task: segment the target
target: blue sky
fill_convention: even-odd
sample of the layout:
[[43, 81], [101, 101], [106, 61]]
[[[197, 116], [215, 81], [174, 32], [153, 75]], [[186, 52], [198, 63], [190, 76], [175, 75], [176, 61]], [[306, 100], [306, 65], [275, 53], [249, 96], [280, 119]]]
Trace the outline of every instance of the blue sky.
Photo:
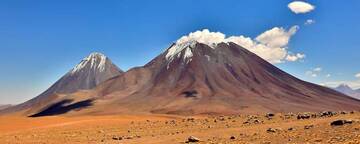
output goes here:
[[[114, 63], [124, 70], [145, 64], [182, 36], [198, 30], [207, 29], [229, 35], [242, 35], [253, 38], [275, 27], [283, 28], [287, 30], [296, 24], [299, 28], [286, 46], [290, 52], [306, 54], [306, 58], [293, 62], [287, 62], [275, 64], [280, 68], [304, 80], [320, 84], [335, 85], [341, 83], [347, 83], [354, 87], [360, 87], [360, 78], [354, 77], [360, 70], [358, 63], [360, 59], [359, 45], [360, 21], [360, 0], [339, 0], [305, 1], [316, 7], [310, 12], [296, 14], [288, 8], [289, 0], [221, 0], [157, 0], [151, 1], [141, 0], [109, 0], [105, 1], [85, 0], [56, 0], [52, 1], [44, 0], [1, 0], [0, 5], [0, 48], [1, 52], [0, 63], [0, 103], [17, 103], [22, 102], [38, 95], [78, 63], [82, 58], [95, 51], [101, 52], [111, 58]], [[316, 22], [308, 25], [303, 24], [310, 19]]]

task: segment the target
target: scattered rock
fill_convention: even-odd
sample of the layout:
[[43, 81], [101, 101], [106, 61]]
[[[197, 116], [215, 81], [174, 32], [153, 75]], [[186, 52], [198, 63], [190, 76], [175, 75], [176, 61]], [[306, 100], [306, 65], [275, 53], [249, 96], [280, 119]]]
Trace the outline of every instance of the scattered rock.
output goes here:
[[267, 132], [270, 133], [274, 133], [280, 130], [281, 129], [272, 128], [267, 129]]
[[267, 117], [269, 119], [270, 119], [276, 115], [272, 113], [268, 113], [264, 116]]
[[117, 137], [115, 136], [111, 139], [116, 140], [122, 140], [124, 138], [120, 137]]
[[336, 120], [332, 122], [331, 121], [331, 126], [341, 126], [347, 124], [351, 124], [354, 122], [351, 120]]
[[187, 121], [192, 122], [196, 121], [195, 120], [195, 118], [187, 118]]
[[314, 127], [314, 125], [308, 125], [304, 126], [304, 129], [310, 129]]
[[333, 116], [337, 114], [336, 112], [328, 111], [324, 111], [320, 113], [320, 117], [329, 117]]
[[297, 119], [309, 119], [311, 117], [310, 114], [306, 113], [304, 114], [298, 114]]
[[293, 131], [295, 129], [291, 127], [292, 128], [288, 128], [288, 131]]
[[186, 143], [193, 142], [199, 142], [201, 140], [199, 138], [192, 136], [190, 136], [187, 141]]
[[129, 137], [124, 138], [126, 139], [133, 139], [133, 137], [129, 136]]

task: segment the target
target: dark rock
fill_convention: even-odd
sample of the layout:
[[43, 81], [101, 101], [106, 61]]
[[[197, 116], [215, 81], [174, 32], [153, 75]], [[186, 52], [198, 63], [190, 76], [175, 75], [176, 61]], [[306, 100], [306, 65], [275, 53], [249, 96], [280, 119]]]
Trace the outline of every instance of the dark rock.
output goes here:
[[187, 141], [186, 143], [193, 142], [199, 142], [200, 140], [200, 139], [193, 136], [190, 136]]
[[341, 126], [347, 124], [351, 124], [354, 122], [351, 120], [336, 120], [332, 122], [331, 121], [331, 126]]
[[122, 140], [124, 138], [120, 137], [114, 137], [111, 139], [116, 140]]
[[232, 140], [236, 139], [235, 136], [231, 136], [230, 139]]
[[276, 133], [274, 132], [278, 131], [278, 129], [270, 128], [266, 130], [268, 131], [266, 132], [271, 133]]
[[311, 118], [310, 114], [304, 113], [306, 114], [298, 114], [297, 119], [310, 119]]
[[276, 115], [272, 113], [268, 113], [264, 116], [270, 119], [271, 118], [275, 116]]
[[333, 116], [337, 114], [336, 112], [328, 111], [324, 111], [320, 113], [320, 117], [329, 117]]
[[308, 125], [304, 126], [304, 129], [310, 129], [314, 127], [314, 125]]

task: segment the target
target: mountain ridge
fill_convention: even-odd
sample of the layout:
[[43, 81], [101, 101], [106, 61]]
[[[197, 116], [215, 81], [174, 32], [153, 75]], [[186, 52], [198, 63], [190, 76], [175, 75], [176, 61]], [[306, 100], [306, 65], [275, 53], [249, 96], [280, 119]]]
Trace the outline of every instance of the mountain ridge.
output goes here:
[[339, 86], [334, 88], [336, 90], [340, 92], [355, 98], [358, 99], [360, 99], [360, 89], [354, 89], [349, 86], [345, 84], [340, 84]]
[[[196, 44], [189, 47], [183, 48], [179, 52], [175, 53], [173, 59], [169, 59], [167, 55], [169, 51], [174, 45], [154, 59], [142, 67], [135, 68], [98, 86], [96, 90], [99, 94], [100, 99], [114, 99], [113, 102], [106, 103], [123, 110], [113, 112], [125, 112], [130, 109], [133, 112], [143, 112], [177, 114], [225, 113], [267, 112], [272, 111], [276, 112], [293, 110], [291, 111], [317, 111], [331, 109], [345, 109], [358, 108], [359, 101], [327, 88], [300, 80], [275, 67], [251, 52], [232, 42], [226, 43], [220, 43], [214, 48], [202, 43], [197, 42]], [[327, 95], [333, 106], [330, 106], [322, 99], [326, 97], [320, 95]], [[273, 105], [279, 105], [279, 103], [286, 105], [273, 108]], [[267, 104], [262, 101], [267, 101], [274, 104]], [[290, 81], [294, 83], [293, 85], [286, 84]], [[284, 99], [290, 102], [282, 102]], [[320, 104], [314, 105], [317, 101]], [[272, 90], [272, 86], [277, 88]]]
[[10, 113], [14, 112], [25, 111], [24, 113], [31, 113], [40, 109], [44, 108], [44, 104], [45, 105], [51, 104], [57, 101], [58, 97], [79, 91], [84, 90], [88, 90], [93, 88], [97, 85], [115, 76], [119, 75], [124, 72], [113, 64], [110, 59], [103, 54], [98, 52], [93, 52], [88, 56], [81, 60], [82, 61], [78, 64], [63, 76], [45, 91], [36, 97], [30, 100], [23, 103], [3, 110], [2, 113]]
[[[185, 115], [208, 114], [230, 114], [276, 112], [292, 112], [338, 110], [349, 110], [360, 109], [360, 101], [328, 88], [307, 82], [301, 80], [285, 72], [248, 50], [232, 42], [202, 43], [195, 40], [176, 42], [162, 53], [143, 66], [133, 68], [123, 73], [121, 72], [84, 91], [72, 91], [67, 89], [58, 93], [49, 94], [39, 102], [30, 102], [31, 105], [24, 105], [31, 110], [27, 112], [27, 116], [42, 116], [64, 114], [68, 113], [72, 115], [95, 114], [112, 114], [125, 113], [129, 114], [140, 113], [152, 113]], [[66, 75], [83, 77], [83, 73], [75, 74], [79, 72], [93, 70], [102, 70], [100, 65], [94, 66], [92, 59], [86, 58]], [[101, 63], [104, 58], [100, 57], [97, 63]], [[84, 82], [81, 79], [74, 82]]]

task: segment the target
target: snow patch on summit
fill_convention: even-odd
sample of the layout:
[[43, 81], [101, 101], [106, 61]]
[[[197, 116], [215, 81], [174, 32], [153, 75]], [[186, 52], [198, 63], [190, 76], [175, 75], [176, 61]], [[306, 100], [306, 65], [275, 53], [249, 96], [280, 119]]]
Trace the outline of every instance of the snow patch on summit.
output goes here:
[[90, 68], [93, 69], [95, 68], [101, 72], [105, 70], [107, 58], [106, 56], [100, 53], [96, 52], [93, 52], [95, 53], [91, 53], [88, 57], [85, 58], [77, 65], [71, 70], [71, 74], [73, 74], [80, 71], [86, 67], [86, 66], [90, 65]]
[[171, 62], [175, 57], [180, 57], [183, 51], [184, 51], [184, 53], [183, 60], [187, 62], [191, 61], [191, 57], [193, 56], [191, 48], [192, 49], [195, 47], [196, 43], [202, 43], [207, 45], [211, 47], [211, 48], [215, 48], [218, 44], [224, 41], [225, 37], [225, 35], [219, 32], [210, 32], [207, 28], [203, 30], [190, 33], [188, 36], [184, 36], [177, 40], [175, 44], [167, 50], [166, 59]]
[[[271, 29], [266, 31], [259, 35], [254, 39], [242, 35], [238, 36], [232, 36], [228, 37], [224, 34], [220, 32], [210, 32], [207, 28], [199, 31], [193, 32], [188, 35], [182, 37], [176, 41], [176, 43], [169, 48], [166, 55], [166, 59], [170, 62], [175, 59], [174, 58], [182, 56], [183, 51], [189, 53], [185, 56], [183, 54], [183, 60], [185, 61], [194, 55], [189, 54], [194, 47], [195, 43], [200, 43], [208, 45], [210, 47], [215, 49], [219, 43], [228, 43], [232, 42], [243, 47], [256, 54], [262, 58], [273, 64], [280, 63], [287, 61], [297, 61], [306, 57], [301, 53], [296, 53], [292, 54], [289, 50], [288, 44], [292, 36], [295, 35], [299, 28], [299, 26], [295, 25], [288, 29], [288, 30], [281, 27], [275, 27]], [[191, 50], [187, 50], [188, 47]]]

